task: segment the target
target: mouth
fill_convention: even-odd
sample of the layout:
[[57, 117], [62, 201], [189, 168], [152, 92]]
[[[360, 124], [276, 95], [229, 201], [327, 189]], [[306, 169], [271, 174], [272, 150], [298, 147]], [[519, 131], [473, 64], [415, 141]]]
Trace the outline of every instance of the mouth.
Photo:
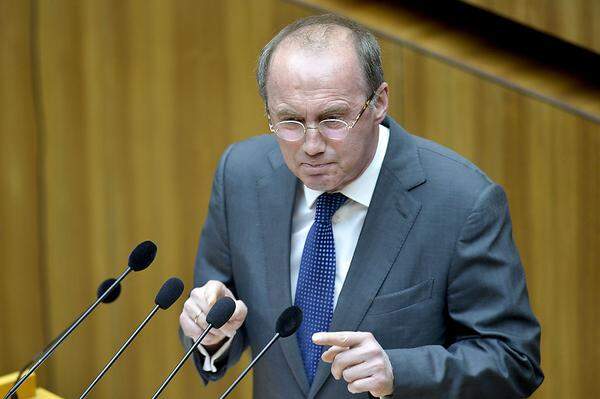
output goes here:
[[333, 162], [328, 162], [326, 163], [301, 163], [301, 166], [305, 167], [318, 169], [320, 168], [324, 168], [333, 164]]
[[316, 174], [324, 172], [329, 166], [334, 165], [332, 164], [334, 163], [331, 162], [327, 163], [301, 163], [300, 166], [303, 169], [307, 172]]

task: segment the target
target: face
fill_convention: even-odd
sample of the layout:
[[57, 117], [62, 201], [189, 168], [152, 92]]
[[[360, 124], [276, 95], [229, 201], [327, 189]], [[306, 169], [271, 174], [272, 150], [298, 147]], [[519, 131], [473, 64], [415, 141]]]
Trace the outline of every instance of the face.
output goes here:
[[[303, 50], [283, 41], [272, 56], [267, 82], [268, 108], [272, 124], [285, 120], [297, 120], [309, 127], [316, 127], [321, 120], [333, 118], [340, 119], [352, 123], [372, 93], [367, 94], [366, 85], [351, 42], [324, 50]], [[367, 168], [373, 157], [377, 147], [379, 123], [383, 120], [387, 107], [387, 86], [384, 82], [379, 89], [381, 93], [375, 102], [376, 108], [369, 106], [356, 124], [343, 140], [334, 140], [324, 137], [315, 129], [307, 129], [305, 137], [292, 143], [278, 138], [280, 148], [288, 168], [309, 188], [322, 191], [337, 191], [358, 177]]]

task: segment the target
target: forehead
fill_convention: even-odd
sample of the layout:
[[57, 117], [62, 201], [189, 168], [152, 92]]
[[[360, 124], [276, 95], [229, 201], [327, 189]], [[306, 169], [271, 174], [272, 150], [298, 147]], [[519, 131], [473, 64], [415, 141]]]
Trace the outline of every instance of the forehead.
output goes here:
[[343, 38], [332, 42], [325, 46], [312, 47], [294, 40], [284, 41], [278, 46], [271, 58], [268, 74], [267, 85], [267, 91], [270, 110], [281, 104], [294, 105], [307, 105], [326, 102], [353, 102], [364, 96], [365, 89], [364, 78], [352, 40], [348, 38]]

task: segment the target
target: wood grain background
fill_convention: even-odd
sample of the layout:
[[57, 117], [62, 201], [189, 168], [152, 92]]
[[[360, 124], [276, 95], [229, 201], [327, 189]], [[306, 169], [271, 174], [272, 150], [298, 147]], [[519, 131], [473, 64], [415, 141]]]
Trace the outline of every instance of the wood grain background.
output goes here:
[[537, 29], [596, 52], [600, 52], [600, 2], [593, 0], [461, 0], [467, 3], [477, 6]]
[[[274, 0], [205, 2], [187, 1], [0, 0], [0, 375], [16, 370], [86, 307], [100, 281], [123, 271], [130, 249], [147, 238], [159, 244], [157, 260], [148, 270], [126, 278], [120, 300], [101, 308], [61, 348], [41, 372], [40, 383], [66, 398], [76, 396], [152, 307], [155, 293], [166, 278], [179, 275], [191, 290], [193, 262], [200, 228], [204, 219], [214, 167], [223, 149], [230, 143], [266, 131], [267, 127], [254, 81], [254, 64], [260, 49], [284, 24], [317, 11], [305, 5]], [[432, 36], [414, 31], [410, 46], [389, 32], [380, 37], [391, 98], [390, 114], [412, 132], [445, 144], [471, 159], [506, 188], [510, 201], [516, 238], [526, 269], [532, 305], [543, 326], [543, 365], [547, 378], [535, 398], [589, 398], [597, 391], [600, 359], [599, 334], [600, 273], [598, 267], [600, 235], [600, 126], [596, 121], [526, 93], [521, 79], [518, 88], [460, 66], [418, 46]], [[176, 332], [182, 299], [169, 312], [160, 312], [94, 391], [96, 397], [148, 397], [182, 354]], [[166, 397], [216, 396], [220, 394], [247, 362], [247, 358], [223, 381], [204, 388], [189, 363], [164, 393]], [[231, 398], [251, 398], [251, 381], [247, 379]], [[598, 108], [598, 98], [582, 93], [588, 100], [587, 114]], [[359, 9], [353, 17], [369, 25], [369, 15]], [[451, 51], [454, 41], [440, 42], [440, 48]]]

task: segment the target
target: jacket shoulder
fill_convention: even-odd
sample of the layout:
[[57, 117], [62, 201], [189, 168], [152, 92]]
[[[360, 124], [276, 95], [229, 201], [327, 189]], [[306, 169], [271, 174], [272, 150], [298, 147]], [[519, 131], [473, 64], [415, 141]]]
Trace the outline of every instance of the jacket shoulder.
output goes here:
[[484, 172], [472, 162], [450, 149], [427, 139], [413, 136], [415, 141], [420, 162], [426, 176], [427, 182], [419, 188], [420, 194], [431, 203], [443, 208], [461, 209], [468, 212], [472, 209], [481, 197], [483, 193], [493, 188], [503, 190]]
[[272, 169], [270, 158], [276, 157], [280, 157], [277, 141], [272, 135], [265, 134], [257, 136], [238, 142], [232, 144], [225, 152], [227, 174], [231, 174], [250, 177], [250, 176], [259, 177]]
[[449, 180], [455, 183], [471, 184], [478, 186], [487, 186], [494, 183], [488, 175], [472, 162], [454, 151], [430, 140], [425, 139], [421, 137], [412, 136], [415, 141], [422, 167], [424, 168], [428, 179], [439, 180]]

